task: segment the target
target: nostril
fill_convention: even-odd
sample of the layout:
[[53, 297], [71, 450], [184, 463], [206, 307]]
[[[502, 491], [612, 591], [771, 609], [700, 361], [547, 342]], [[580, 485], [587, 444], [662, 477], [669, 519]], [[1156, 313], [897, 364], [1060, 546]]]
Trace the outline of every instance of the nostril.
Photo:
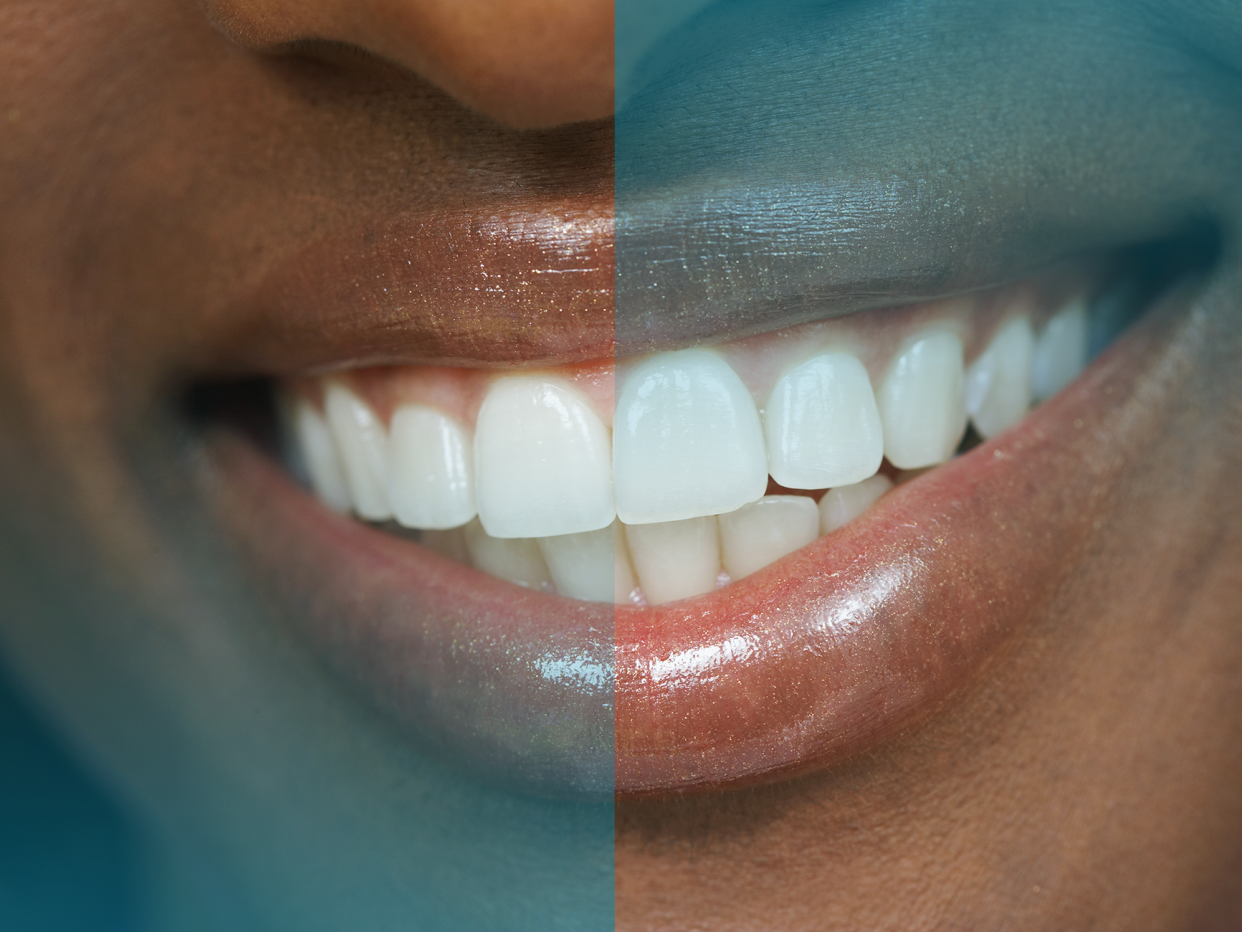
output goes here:
[[535, 129], [607, 118], [614, 108], [614, 43], [613, 4], [572, 0], [426, 0], [416, 3], [387, 0], [320, 0], [314, 3], [290, 0], [257, 3], [246, 0], [197, 0], [209, 20], [232, 41], [251, 52], [271, 54], [315, 48], [354, 48], [421, 75], [473, 110], [515, 129]]

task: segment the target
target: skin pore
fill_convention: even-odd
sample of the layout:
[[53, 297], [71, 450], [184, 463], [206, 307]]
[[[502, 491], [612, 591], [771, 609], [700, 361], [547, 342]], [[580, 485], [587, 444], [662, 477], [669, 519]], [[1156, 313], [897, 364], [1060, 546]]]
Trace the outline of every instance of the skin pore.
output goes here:
[[[762, 17], [744, 3], [714, 6], [635, 58], [613, 123], [613, 9], [606, 3], [38, 3], [0, 5], [0, 201], [0, 648], [13, 675], [146, 823], [170, 875], [202, 873], [255, 928], [405, 927], [413, 914], [435, 928], [592, 928], [606, 915], [622, 929], [887, 928], [1236, 928], [1242, 921], [1242, 496], [1236, 481], [1242, 461], [1242, 194], [1242, 17], [1223, 3], [1014, 5], [983, 3], [789, 5]], [[563, 360], [562, 324], [593, 320], [608, 354], [707, 342], [1015, 279], [1057, 259], [1185, 236], [1206, 228], [1217, 257], [1204, 275], [1151, 310], [1125, 346], [1125, 397], [1100, 400], [1117, 447], [1082, 466], [1092, 517], [1047, 581], [1048, 599], [963, 690], [900, 735], [801, 779], [724, 792], [597, 804], [540, 800], [463, 779], [454, 764], [395, 730], [307, 647], [291, 618], [307, 606], [288, 599], [235, 539], [237, 502], [213, 438], [184, 413], [185, 391], [203, 381], [300, 373], [323, 365], [458, 362], [495, 353], [497, 332], [522, 338], [509, 364]], [[308, 243], [356, 243], [454, 219], [477, 207], [577, 220], [579, 231], [616, 214], [616, 235], [563, 242], [583, 276], [550, 299], [525, 272], [547, 257], [497, 249], [491, 293], [447, 260], [401, 298], [354, 283], [297, 307], [260, 285]], [[631, 284], [653, 254], [673, 257], [659, 302]]]

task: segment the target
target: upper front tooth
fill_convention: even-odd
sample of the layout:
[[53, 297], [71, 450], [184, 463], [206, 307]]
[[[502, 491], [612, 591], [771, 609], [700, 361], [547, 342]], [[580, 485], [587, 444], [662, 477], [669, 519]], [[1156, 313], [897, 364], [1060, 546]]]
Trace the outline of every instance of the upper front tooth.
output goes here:
[[961, 341], [955, 333], [941, 329], [931, 329], [909, 342], [891, 365], [882, 383], [878, 401], [884, 436], [885, 456], [899, 469], [912, 469], [939, 464], [952, 457], [966, 427], [963, 352]]
[[850, 354], [833, 352], [820, 355], [792, 370], [777, 383], [766, 404], [764, 418], [770, 475], [785, 488], [819, 489], [858, 482], [877, 472], [885, 450], [878, 408], [866, 369], [859, 360]]
[[966, 376], [966, 408], [979, 434], [986, 439], [992, 437], [1021, 420], [1031, 403], [1031, 377], [1034, 337], [1028, 320], [1024, 317], [1009, 321], [995, 336], [985, 351], [968, 368]]
[[819, 535], [819, 510], [814, 500], [804, 496], [766, 496], [733, 512], [718, 516], [723, 566], [734, 582], [813, 542]]
[[476, 495], [479, 518], [490, 536], [498, 538], [532, 538], [578, 533], [607, 527], [614, 519], [609, 432], [587, 403], [568, 384], [543, 377], [507, 377], [493, 383], [478, 413], [475, 436]]
[[1033, 393], [1036, 400], [1043, 400], [1055, 394], [1074, 380], [1087, 364], [1088, 330], [1085, 302], [1078, 298], [1050, 319], [1035, 344], [1032, 374]]
[[368, 520], [387, 520], [393, 516], [388, 501], [388, 438], [384, 427], [373, 410], [347, 387], [337, 381], [328, 381], [324, 388], [326, 416], [343, 461], [346, 481], [357, 513]]
[[763, 496], [767, 483], [767, 457], [760, 420], [751, 394], [736, 374], [723, 360], [709, 352], [694, 349], [656, 355], [638, 366], [626, 380], [617, 403], [614, 424], [614, 453], [617, 511], [621, 521], [631, 525], [680, 520], [728, 512]]
[[473, 444], [465, 429], [454, 420], [441, 412], [423, 405], [409, 404], [399, 407], [393, 414], [390, 424], [389, 500], [396, 520], [405, 526], [424, 529], [443, 529], [462, 526], [476, 514], [473, 471]]
[[347, 513], [351, 508], [352, 501], [337, 449], [327, 424], [307, 399], [299, 398], [296, 403], [294, 421], [299, 451], [311, 483], [319, 499], [335, 510]]

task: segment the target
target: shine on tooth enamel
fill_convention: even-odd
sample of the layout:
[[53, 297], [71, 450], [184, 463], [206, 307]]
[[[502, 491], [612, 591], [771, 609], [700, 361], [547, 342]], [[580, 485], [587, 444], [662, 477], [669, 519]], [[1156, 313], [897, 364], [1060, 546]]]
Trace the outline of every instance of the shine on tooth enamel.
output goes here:
[[1076, 298], [1050, 319], [1035, 343], [1032, 373], [1033, 394], [1036, 401], [1046, 400], [1070, 384], [1086, 367], [1088, 348], [1088, 322], [1085, 301]]
[[476, 515], [473, 468], [473, 441], [466, 429], [442, 412], [422, 405], [406, 404], [397, 408], [390, 421], [389, 438], [389, 500], [395, 519], [404, 526], [422, 529], [449, 529], [465, 524]]
[[899, 469], [912, 469], [939, 464], [951, 459], [966, 428], [963, 353], [961, 341], [956, 333], [933, 327], [907, 343], [890, 366], [881, 386], [878, 401], [884, 435], [885, 455]]
[[[616, 400], [614, 432], [595, 412], [608, 402], [610, 386], [582, 373], [503, 375], [463, 370], [438, 384], [423, 375], [395, 381], [397, 404], [387, 427], [344, 377], [322, 381], [323, 413], [311, 397], [292, 390], [277, 409], [303, 468], [297, 470], [326, 505], [374, 521], [395, 520], [418, 531], [419, 543], [444, 556], [523, 586], [585, 601], [653, 606], [701, 595], [755, 572], [855, 520], [892, 488], [953, 457], [968, 417], [985, 440], [1022, 420], [1033, 400], [1057, 392], [1075, 378], [1086, 364], [1088, 322], [1084, 299], [1068, 301], [1035, 337], [1028, 317], [1030, 292], [1014, 291], [1013, 316], [996, 329], [985, 349], [965, 368], [961, 335], [977, 305], [957, 300], [919, 311], [920, 327], [899, 345], [887, 334], [872, 345], [865, 329], [853, 331], [845, 321], [729, 346], [727, 360], [715, 350], [689, 349], [650, 355], [624, 371]], [[784, 489], [827, 490], [821, 496], [765, 495], [770, 478]], [[462, 425], [477, 404], [476, 430]], [[753, 399], [770, 385], [762, 412]], [[875, 390], [867, 370], [884, 373]]]
[[352, 509], [352, 500], [338, 452], [327, 423], [308, 400], [300, 398], [295, 402], [294, 425], [299, 451], [309, 479], [318, 498], [329, 507], [339, 512], [346, 513]]
[[787, 372], [775, 386], [765, 406], [764, 422], [770, 475], [782, 486], [795, 489], [821, 489], [860, 481], [878, 471], [884, 452], [884, 441], [878, 408], [866, 369], [856, 357], [845, 353], [824, 353]]
[[371, 407], [344, 385], [334, 380], [330, 380], [324, 385], [325, 409], [328, 424], [343, 462], [344, 473], [355, 511], [363, 518], [378, 521], [387, 520], [393, 516], [388, 500], [388, 438], [385, 428]]
[[479, 518], [490, 536], [506, 538], [536, 538], [598, 530], [611, 524], [616, 515], [613, 505], [611, 446], [608, 430], [583, 398], [569, 385], [547, 377], [504, 377], [492, 384], [478, 414], [475, 432], [476, 499]]
[[809, 544], [819, 536], [819, 513], [816, 503], [807, 496], [766, 496], [718, 519], [723, 566], [733, 580], [738, 580]]
[[626, 535], [632, 560], [643, 592], [648, 604], [657, 605], [707, 593], [715, 589], [720, 570], [717, 518], [713, 515], [668, 522], [626, 526]]
[[674, 521], [729, 512], [762, 496], [767, 486], [767, 455], [759, 416], [751, 394], [731, 367], [715, 354], [693, 349], [659, 354], [639, 364], [626, 379], [617, 401], [614, 423], [614, 473], [618, 516], [627, 526]]
[[966, 373], [966, 409], [978, 433], [985, 438], [991, 438], [1021, 420], [1029, 409], [1032, 398], [1032, 368], [1034, 348], [1034, 336], [1028, 319], [1024, 317], [1007, 322], [995, 335], [985, 351], [971, 364]]

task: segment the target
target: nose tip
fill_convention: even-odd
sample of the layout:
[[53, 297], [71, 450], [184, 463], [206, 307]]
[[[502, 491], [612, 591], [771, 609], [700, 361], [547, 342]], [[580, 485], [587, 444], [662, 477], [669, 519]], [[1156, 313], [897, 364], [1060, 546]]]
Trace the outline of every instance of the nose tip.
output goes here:
[[470, 108], [504, 124], [523, 130], [605, 118], [614, 108], [614, 5], [612, 0], [315, 0], [198, 0], [212, 22], [238, 45], [256, 52], [274, 52], [293, 43], [314, 39], [357, 46], [424, 76]]

